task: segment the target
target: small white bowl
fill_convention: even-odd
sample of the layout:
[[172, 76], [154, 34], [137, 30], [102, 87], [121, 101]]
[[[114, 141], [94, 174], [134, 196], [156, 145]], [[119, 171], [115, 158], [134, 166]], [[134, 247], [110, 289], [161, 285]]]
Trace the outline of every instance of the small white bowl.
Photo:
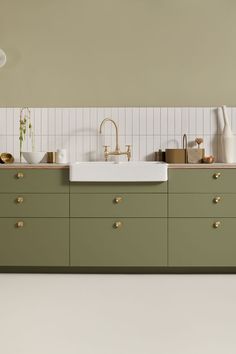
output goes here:
[[25, 160], [30, 164], [37, 164], [41, 162], [45, 155], [45, 152], [22, 152], [22, 154]]

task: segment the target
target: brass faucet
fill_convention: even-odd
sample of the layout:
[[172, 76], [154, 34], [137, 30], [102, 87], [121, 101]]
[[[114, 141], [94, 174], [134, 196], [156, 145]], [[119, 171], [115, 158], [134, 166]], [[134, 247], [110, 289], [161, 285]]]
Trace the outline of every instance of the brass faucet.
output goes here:
[[127, 149], [127, 151], [123, 152], [120, 151], [119, 142], [119, 136], [118, 129], [117, 125], [113, 119], [109, 118], [106, 118], [101, 122], [99, 132], [102, 133], [102, 127], [105, 123], [109, 121], [114, 125], [116, 132], [116, 146], [114, 151], [109, 152], [108, 150], [108, 146], [106, 144], [104, 147], [104, 155], [105, 161], [108, 161], [108, 157], [112, 155], [116, 155], [114, 156], [121, 155], [126, 155], [128, 159], [129, 162], [131, 158], [131, 145], [126, 145]]

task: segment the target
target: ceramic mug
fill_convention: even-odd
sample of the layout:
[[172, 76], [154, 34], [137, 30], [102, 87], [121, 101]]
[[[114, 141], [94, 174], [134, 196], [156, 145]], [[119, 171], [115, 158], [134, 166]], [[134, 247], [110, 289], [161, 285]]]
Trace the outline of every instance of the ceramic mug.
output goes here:
[[58, 149], [56, 153], [56, 163], [62, 164], [66, 164], [67, 162], [67, 150], [65, 149]]

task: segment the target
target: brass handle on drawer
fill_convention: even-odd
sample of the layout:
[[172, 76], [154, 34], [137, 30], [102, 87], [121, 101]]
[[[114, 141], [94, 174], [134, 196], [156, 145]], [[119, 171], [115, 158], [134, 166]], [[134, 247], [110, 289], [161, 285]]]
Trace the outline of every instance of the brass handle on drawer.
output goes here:
[[23, 228], [24, 226], [24, 222], [23, 221], [19, 221], [16, 223], [16, 227], [19, 228]]
[[221, 201], [221, 197], [215, 197], [213, 200], [214, 203], [217, 204]]
[[24, 199], [23, 197], [17, 197], [16, 200], [17, 203], [19, 204], [23, 203]]
[[215, 173], [213, 176], [214, 179], [218, 179], [221, 175], [220, 171], [219, 173]]
[[115, 222], [113, 226], [114, 226], [115, 229], [120, 229], [122, 226], [123, 225], [121, 221], [116, 221], [118, 222]]
[[219, 228], [221, 224], [221, 222], [219, 221], [217, 221], [213, 223], [213, 227], [215, 228]]
[[18, 172], [16, 175], [17, 180], [18, 179], [20, 179], [24, 178], [24, 174], [22, 172]]
[[123, 200], [123, 198], [121, 197], [115, 197], [114, 201], [116, 205], [117, 204], [118, 204], [122, 202]]

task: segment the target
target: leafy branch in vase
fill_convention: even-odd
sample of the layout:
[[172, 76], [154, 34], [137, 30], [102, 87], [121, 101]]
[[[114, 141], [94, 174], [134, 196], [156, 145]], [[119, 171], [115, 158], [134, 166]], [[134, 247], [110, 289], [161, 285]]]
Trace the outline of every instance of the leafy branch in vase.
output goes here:
[[35, 149], [34, 134], [33, 128], [31, 120], [31, 112], [29, 108], [25, 107], [20, 109], [20, 125], [19, 130], [20, 150], [20, 162], [22, 162], [22, 155], [23, 143], [25, 140], [28, 132], [28, 135], [31, 140], [32, 151], [34, 152]]

